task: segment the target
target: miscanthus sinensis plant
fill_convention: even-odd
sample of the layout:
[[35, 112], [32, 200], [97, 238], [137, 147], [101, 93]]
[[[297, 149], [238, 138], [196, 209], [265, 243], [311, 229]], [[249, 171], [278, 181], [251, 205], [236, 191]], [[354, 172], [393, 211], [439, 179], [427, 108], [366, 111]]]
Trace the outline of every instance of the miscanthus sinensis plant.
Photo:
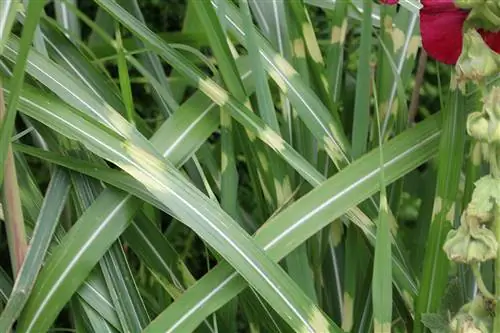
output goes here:
[[142, 1], [134, 0], [6, 0], [0, 1], [0, 166], [1, 201], [0, 332], [436, 332], [500, 332], [500, 257], [498, 253], [500, 227], [500, 108], [500, 6], [498, 1], [436, 0], [233, 0]]

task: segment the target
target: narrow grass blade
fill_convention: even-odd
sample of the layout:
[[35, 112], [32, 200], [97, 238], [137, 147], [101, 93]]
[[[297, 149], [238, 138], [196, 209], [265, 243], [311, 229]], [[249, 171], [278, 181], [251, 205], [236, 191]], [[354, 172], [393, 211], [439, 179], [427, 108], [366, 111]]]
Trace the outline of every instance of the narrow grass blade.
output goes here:
[[[243, 115], [249, 118], [251, 114], [248, 109], [214, 82], [210, 80], [198, 70], [184, 61], [180, 61], [181, 56], [134, 18], [117, 5], [109, 0], [98, 0], [99, 5], [107, 11], [146, 43], [150, 47], [167, 61], [175, 68], [180, 71], [200, 89], [218, 104], [226, 106], [232, 110], [233, 116], [240, 123]], [[332, 159], [343, 165], [347, 164], [346, 149], [346, 141], [341, 130], [331, 118], [327, 111], [318, 115], [324, 108], [319, 101], [315, 101], [317, 105], [317, 110], [309, 105], [305, 111], [307, 115], [303, 117], [305, 122], [310, 125], [311, 130], [325, 146]], [[279, 83], [289, 84], [291, 79], [295, 82], [301, 82], [294, 69], [280, 57], [278, 63], [271, 63], [274, 69], [270, 76], [278, 77]], [[299, 103], [303, 103], [305, 97], [313, 98], [313, 93], [308, 90], [309, 95], [299, 94], [295, 87], [290, 91], [293, 95], [294, 100]], [[232, 5], [226, 4], [226, 10], [234, 12]], [[267, 64], [270, 59], [264, 53], [264, 58]], [[234, 23], [234, 18], [229, 16], [228, 22]], [[292, 102], [292, 94], [289, 98]]]
[[370, 59], [372, 40], [372, 26], [371, 21], [372, 5], [372, 1], [363, 1], [363, 15], [361, 39], [358, 64], [357, 68], [356, 85], [356, 92], [353, 125], [353, 132], [352, 136], [353, 140], [352, 149], [353, 157], [358, 158], [363, 155], [366, 150], [368, 141], [370, 117], [371, 82], [368, 78], [372, 77]]
[[133, 99], [128, 67], [125, 54], [125, 50], [123, 49], [123, 45], [120, 28], [119, 24], [117, 22], [115, 29], [115, 36], [117, 43], [117, 56], [118, 72], [121, 91], [122, 95], [122, 99], [124, 103], [126, 111], [126, 118], [130, 123], [134, 124], [135, 112], [134, 103]]
[[[105, 237], [99, 242], [92, 243], [92, 239], [98, 234], [113, 234], [124, 230], [134, 211], [134, 207], [129, 204], [119, 215], [114, 214], [115, 209], [125, 203], [122, 196], [108, 192], [104, 192], [101, 199], [89, 208], [65, 237], [62, 242], [53, 252], [49, 260], [41, 271], [33, 290], [37, 290], [30, 299], [18, 322], [18, 330], [22, 332], [31, 330], [35, 327], [44, 330], [50, 326], [62, 307], [68, 300], [81, 283], [79, 279], [65, 279], [70, 274], [86, 277], [96, 262], [80, 262], [80, 265], [75, 265], [84, 251], [88, 250], [103, 254], [115, 237], [107, 237], [111, 241], [104, 242]], [[53, 297], [57, 290], [59, 297]], [[48, 285], [43, 281], [52, 281]], [[102, 218], [94, 218], [98, 215]], [[64, 293], [66, 297], [61, 297]]]
[[342, 72], [344, 61], [344, 51], [345, 39], [348, 31], [348, 25], [347, 12], [349, 3], [344, 1], [336, 1], [332, 16], [332, 24], [330, 42], [327, 58], [326, 69], [327, 67], [327, 78], [332, 91], [331, 93], [334, 104], [339, 104], [340, 95], [342, 87]]
[[420, 332], [423, 328], [421, 320], [423, 313], [435, 313], [439, 308], [447, 284], [449, 261], [442, 248], [448, 232], [452, 227], [455, 220], [457, 196], [465, 145], [466, 129], [465, 130], [467, 113], [465, 109], [465, 88], [456, 82], [456, 77], [453, 77], [450, 86], [450, 93], [446, 109], [443, 115], [443, 133], [441, 139], [436, 191], [433, 210], [425, 252], [420, 291], [417, 299], [414, 326], [415, 332]]
[[62, 169], [57, 168], [49, 185], [43, 205], [41, 209], [25, 260], [19, 272], [10, 298], [0, 317], [0, 331], [6, 331], [18, 317], [29, 297], [39, 271], [41, 267], [47, 250], [58, 222], [59, 217], [65, 204], [66, 198], [69, 191], [70, 184], [67, 172]]
[[[136, 287], [128, 265], [124, 259], [123, 251], [120, 243], [115, 241], [100, 261], [100, 266], [109, 294], [114, 306], [121, 325], [122, 330], [130, 332], [140, 332], [148, 323], [149, 319], [142, 300]], [[93, 179], [80, 174], [72, 173], [72, 179], [75, 190], [75, 204], [77, 212], [80, 215], [95, 201], [99, 193], [103, 190], [101, 185]], [[76, 146], [75, 148], [68, 151], [71, 157], [75, 156], [90, 160], [94, 160], [97, 164], [104, 164], [104, 162], [87, 154]]]
[[13, 283], [9, 275], [3, 269], [0, 269], [0, 298], [2, 302], [2, 303], [6, 304], [12, 291], [13, 287]]
[[[380, 203], [378, 223], [375, 248], [372, 287], [373, 311], [374, 316], [373, 323], [375, 333], [387, 333], [391, 332], [391, 328], [393, 309], [392, 304], [393, 300], [392, 293], [392, 279], [387, 278], [386, 271], [392, 271], [391, 248], [390, 242], [391, 240], [391, 218], [389, 211], [386, 189], [386, 184], [384, 166], [384, 151], [382, 146], [379, 150], [380, 166]], [[376, 113], [379, 141], [383, 143], [382, 136], [382, 128], [378, 108], [376, 108]], [[375, 105], [378, 105], [377, 96], [375, 93]], [[374, 84], [375, 80], [370, 80]]]
[[[241, 2], [241, 10], [244, 26], [248, 32], [246, 35], [246, 41], [256, 84], [256, 92], [258, 111], [265, 123], [277, 133], [280, 134], [280, 128], [275, 108], [273, 102], [267, 75], [264, 69], [262, 56], [258, 50], [257, 39], [254, 29], [252, 17], [248, 1]], [[267, 203], [270, 211], [286, 204], [286, 201], [293, 195], [291, 187], [290, 178], [286, 173], [286, 167], [282, 160], [267, 149], [261, 148], [263, 151], [257, 151], [257, 155], [263, 156], [258, 160], [262, 160], [267, 152], [267, 162], [274, 166], [272, 172], [266, 170], [265, 165], [261, 166], [263, 172], [266, 178], [270, 179], [273, 200]]]
[[133, 276], [123, 250], [122, 244], [118, 239], [111, 247], [101, 261], [101, 268], [105, 277], [111, 297], [115, 305], [116, 310], [124, 331], [133, 332], [140, 332], [149, 324], [150, 320], [143, 301], [139, 293], [135, 284]]
[[[173, 95], [173, 87], [169, 82], [168, 78], [164, 72], [162, 62], [158, 56], [152, 52], [148, 51], [143, 53], [139, 54], [139, 61], [144, 68], [152, 74], [156, 80], [161, 83], [159, 87], [153, 85], [153, 96], [156, 102], [164, 116], [167, 117], [174, 113], [178, 108], [179, 106]], [[146, 22], [140, 8], [138, 0], [120, 0], [119, 3], [130, 13], [144, 23]], [[133, 36], [132, 41], [134, 46], [139, 49], [144, 49], [145, 47], [144, 43], [137, 37]], [[127, 44], [126, 49], [130, 50]]]
[[101, 273], [98, 269], [94, 269], [87, 277], [83, 285], [77, 291], [78, 297], [73, 297], [71, 303], [76, 302], [81, 303], [83, 302], [93, 309], [112, 326], [120, 331], [121, 327], [115, 308], [108, 291]]
[[0, 2], [0, 54], [4, 53], [3, 52], [3, 48], [7, 41], [11, 32], [12, 27], [14, 23], [16, 14], [19, 8], [20, 4], [19, 0], [6, 0]]
[[68, 8], [68, 3], [76, 6], [76, 0], [55, 0], [54, 3], [56, 18], [59, 23], [64, 29], [70, 33], [73, 38], [80, 38], [81, 32], [80, 25], [77, 16], [73, 13], [72, 13], [70, 8]]
[[[30, 1], [27, 8], [26, 13], [27, 13], [22, 32], [20, 52], [16, 60], [12, 78], [10, 84], [13, 93], [9, 97], [6, 115], [0, 125], [0, 161], [5, 161], [7, 153], [8, 146], [12, 134], [17, 112], [17, 105], [24, 80], [26, 62], [36, 28], [37, 28], [39, 19], [45, 5], [45, 1]], [[3, 184], [4, 170], [4, 164], [0, 162], [0, 185]], [[15, 15], [11, 13], [11, 8], [8, 8], [7, 16]], [[13, 2], [7, 1], [7, 6]], [[3, 42], [7, 36], [2, 36]], [[7, 20], [11, 20], [11, 18], [4, 18]]]
[[[380, 189], [379, 178], [380, 168], [377, 163], [371, 163], [378, 158], [378, 151], [374, 150], [328, 180], [269, 221], [256, 234], [255, 240], [267, 251], [268, 256], [274, 260], [280, 260], [304, 239], [313, 234], [354, 205], [364, 200]], [[243, 279], [223, 262], [197, 282], [198, 283], [185, 292], [179, 300], [175, 302], [161, 314], [146, 328], [145, 333], [181, 330], [190, 331], [197, 327], [201, 320], [231, 299], [244, 289], [246, 285]], [[386, 182], [390, 183], [415, 167], [433, 157], [437, 151], [440, 131], [436, 119], [430, 119], [385, 144], [383, 148], [386, 152], [384, 165], [386, 178]], [[314, 220], [314, 228], [307, 222]]]
[[[204, 196], [171, 165], [157, 157], [155, 151], [147, 148], [146, 141], [138, 141], [139, 146], [131, 141], [124, 141], [109, 130], [84, 114], [63, 106], [54, 112], [54, 103], [50, 102], [52, 112], [47, 112], [47, 96], [34, 103], [32, 101], [37, 99], [36, 95], [28, 92], [29, 88], [25, 86], [23, 92], [29, 96], [21, 106], [23, 112], [62, 132], [65, 136], [85, 142], [86, 146], [96, 153], [111, 160], [142, 182], [155, 197], [168, 204], [169, 208], [202, 237], [239, 270], [265, 298], [269, 302], [275, 305], [275, 309], [292, 325], [296, 325], [310, 331], [316, 329], [335, 330], [334, 324], [330, 323], [293, 282], [279, 267], [266, 257], [262, 250], [255, 245], [247, 234], [226, 214], [213, 202]], [[37, 303], [46, 301], [38, 300], [30, 303], [29, 312], [38, 309], [33, 315], [38, 320], [40, 310]], [[23, 327], [31, 327], [35, 322], [30, 319]], [[80, 244], [85, 250], [89, 243]], [[74, 126], [76, 122], [80, 124], [79, 128]], [[200, 217], [206, 223], [199, 223]], [[75, 248], [74, 252], [83, 253]], [[125, 223], [117, 231], [124, 227]], [[56, 291], [50, 291], [50, 295]]]

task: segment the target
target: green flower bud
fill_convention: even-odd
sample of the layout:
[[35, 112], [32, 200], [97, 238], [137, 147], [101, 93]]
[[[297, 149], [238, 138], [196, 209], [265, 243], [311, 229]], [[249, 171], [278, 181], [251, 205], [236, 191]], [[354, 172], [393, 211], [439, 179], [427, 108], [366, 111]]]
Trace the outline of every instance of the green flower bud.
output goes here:
[[479, 81], [493, 74], [497, 73], [499, 69], [498, 62], [498, 55], [488, 47], [476, 29], [468, 29], [463, 37], [463, 49], [456, 65], [456, 70], [460, 80], [465, 79], [475, 81]]
[[470, 10], [466, 23], [466, 27], [481, 28], [490, 31], [500, 31], [500, 5], [498, 1], [486, 0], [455, 0], [455, 5], [460, 8]]
[[470, 264], [468, 263], [482, 262], [496, 258], [498, 245], [494, 233], [490, 230], [486, 228], [480, 227], [480, 222], [476, 219], [466, 219], [465, 212], [462, 216], [462, 222], [460, 226], [457, 230], [451, 230], [448, 234], [443, 249], [451, 261]]
[[449, 326], [452, 332], [457, 333], [488, 333], [488, 330], [484, 330], [476, 326], [472, 317], [473, 316], [463, 313], [461, 314], [457, 314], [452, 320]]
[[468, 115], [467, 124], [467, 133], [474, 138], [479, 141], [488, 142], [489, 127], [489, 123], [485, 113], [479, 112], [473, 112]]
[[473, 300], [462, 307], [450, 323], [449, 327], [452, 332], [469, 333], [487, 333], [491, 331], [492, 323], [492, 317], [490, 316], [490, 312], [486, 303], [487, 301], [484, 297], [478, 294]]
[[[486, 175], [475, 182], [475, 188], [473, 192], [471, 201], [462, 217], [468, 220], [472, 217], [477, 218], [480, 223], [485, 223], [491, 221], [493, 217], [493, 212], [494, 204], [500, 205], [500, 180], [489, 175]], [[468, 225], [472, 225], [469, 222]]]
[[493, 86], [495, 87], [491, 88], [484, 98], [483, 110], [486, 111], [490, 118], [494, 118], [495, 120], [500, 121], [500, 86]]

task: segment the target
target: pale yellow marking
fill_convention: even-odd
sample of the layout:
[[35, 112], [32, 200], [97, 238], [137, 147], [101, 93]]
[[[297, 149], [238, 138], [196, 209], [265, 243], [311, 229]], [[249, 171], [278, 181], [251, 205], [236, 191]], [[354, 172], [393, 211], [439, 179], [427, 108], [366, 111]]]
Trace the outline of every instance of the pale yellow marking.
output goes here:
[[436, 197], [434, 201], [432, 216], [432, 220], [434, 220], [434, 217], [441, 212], [442, 208], [442, 198], [440, 197]]
[[[326, 319], [320, 311], [314, 308], [313, 309], [312, 313], [308, 316], [310, 316], [309, 322], [310, 322], [312, 327], [314, 330], [314, 332], [327, 332], [331, 331], [331, 329], [330, 325], [327, 321]], [[304, 332], [309, 332], [309, 331], [305, 326], [304, 328]]]
[[391, 16], [386, 16], [383, 23], [384, 25], [385, 30], [388, 32], [393, 29], [393, 20]]
[[257, 138], [257, 136], [255, 135], [256, 134], [248, 130], [246, 130], [246, 133], [250, 142], [255, 142]]
[[222, 106], [227, 103], [228, 99], [229, 101], [229, 96], [227, 92], [210, 79], [206, 78], [208, 79], [200, 79], [198, 82], [199, 88], [213, 100], [217, 105]]
[[285, 205], [292, 195], [292, 191], [290, 182], [290, 178], [288, 176], [284, 176], [286, 177], [280, 182], [277, 178], [274, 178], [274, 182], [276, 191], [277, 201], [278, 205], [281, 206]]
[[399, 29], [399, 28], [395, 28], [391, 30], [391, 35], [393, 42], [393, 46], [394, 52], [398, 52], [404, 45], [405, 41], [405, 35], [402, 30]]
[[270, 143], [270, 145], [280, 151], [284, 149], [285, 145], [285, 143], [283, 139], [275, 132], [269, 127], [266, 126], [264, 130], [261, 134], [264, 139]]
[[275, 56], [274, 61], [277, 66], [280, 70], [284, 74], [288, 77], [290, 77], [298, 73], [296, 71], [288, 62], [288, 61], [281, 56], [280, 55], [276, 55], [278, 56]]
[[343, 158], [342, 153], [339, 148], [329, 137], [325, 136], [324, 139], [324, 144], [326, 152], [333, 158], [337, 159], [335, 160], [340, 160]]
[[327, 78], [322, 74], [321, 73], [320, 78], [321, 80], [323, 85], [328, 92], [329, 89], [329, 84]]
[[[161, 192], [165, 191], [161, 181], [154, 178], [158, 172], [158, 174], [165, 172], [163, 163], [156, 157], [143, 149], [128, 142], [122, 144], [135, 163], [139, 161], [143, 164], [145, 169], [147, 169], [147, 173], [136, 166], [128, 163], [119, 163], [120, 167], [139, 181], [146, 186], [146, 188]], [[165, 181], [165, 176], [161, 178]]]
[[221, 173], [224, 173], [226, 170], [228, 166], [228, 157], [226, 153], [224, 151], [221, 155]]
[[381, 323], [374, 319], [374, 333], [391, 333], [391, 323]]
[[412, 57], [416, 57], [417, 55], [418, 50], [421, 44], [421, 40], [420, 36], [412, 36], [409, 43], [408, 48], [407, 55], [407, 59]]
[[292, 77], [297, 74], [297, 71], [281, 56], [278, 55], [274, 57], [274, 62], [276, 66], [281, 73], [280, 73], [275, 70], [269, 72], [271, 76], [276, 83], [285, 94], [287, 91], [287, 86], [285, 80], [282, 76], [283, 75], [288, 79]]
[[338, 43], [342, 45], [343, 43], [344, 45], [347, 29], [347, 20], [344, 20], [341, 26], [335, 26], [332, 28], [331, 39], [331, 43], [334, 44]]
[[[312, 26], [307, 22], [302, 25], [304, 37], [305, 38], [311, 57], [316, 63], [323, 64], [323, 61], [321, 53], [319, 49], [319, 48], [312, 44], [316, 41], [316, 39]], [[310, 43], [307, 42], [308, 41], [310, 41]]]
[[293, 42], [293, 48], [295, 57], [303, 59], [304, 57], [305, 59], [305, 48], [303, 40], [299, 38], [300, 39], [295, 39]]
[[343, 302], [343, 309], [342, 324], [341, 329], [347, 332], [348, 332], [352, 330], [353, 324], [353, 300], [351, 296], [346, 292], [344, 293]]
[[455, 216], [455, 203], [453, 203], [450, 208], [446, 215], [446, 220], [451, 222], [453, 225], [453, 223]]
[[257, 154], [257, 156], [259, 160], [261, 163], [263, 169], [266, 173], [269, 169], [269, 166], [267, 158], [264, 153], [263, 151], [258, 151]]

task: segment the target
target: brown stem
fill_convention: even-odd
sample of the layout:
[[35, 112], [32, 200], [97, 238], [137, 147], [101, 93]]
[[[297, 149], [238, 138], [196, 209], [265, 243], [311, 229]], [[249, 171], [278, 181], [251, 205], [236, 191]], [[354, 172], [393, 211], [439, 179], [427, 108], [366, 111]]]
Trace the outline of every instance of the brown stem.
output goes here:
[[422, 49], [420, 54], [419, 59], [415, 81], [415, 85], [412, 94], [411, 101], [409, 109], [408, 118], [410, 124], [414, 123], [418, 110], [419, 103], [420, 89], [423, 83], [423, 82], [427, 60], [427, 55], [426, 51]]
[[[2, 200], [5, 219], [5, 223], [9, 248], [12, 267], [14, 276], [16, 276], [23, 263], [27, 250], [27, 240], [25, 231], [23, 215], [21, 205], [19, 187], [17, 181], [17, 177], [14, 157], [10, 143], [8, 149], [4, 163], [4, 181], [2, 191]], [[5, 116], [5, 107], [2, 83], [0, 79], [0, 124]]]

